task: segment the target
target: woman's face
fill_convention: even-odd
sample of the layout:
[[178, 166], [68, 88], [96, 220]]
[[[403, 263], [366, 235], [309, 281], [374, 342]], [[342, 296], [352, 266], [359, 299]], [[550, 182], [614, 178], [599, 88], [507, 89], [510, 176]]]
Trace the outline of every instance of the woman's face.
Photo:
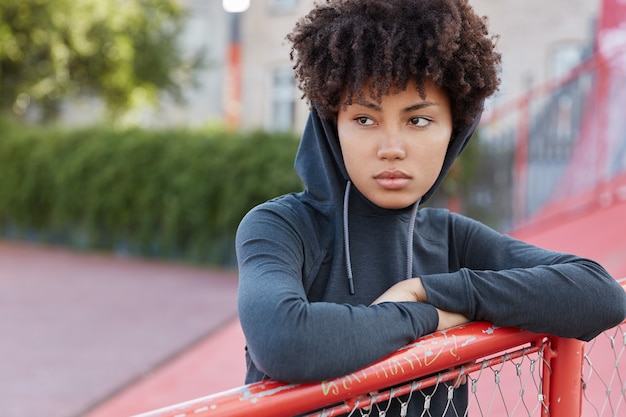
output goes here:
[[425, 98], [421, 97], [415, 82], [410, 82], [405, 89], [400, 92], [383, 96], [380, 104], [369, 98], [369, 87], [364, 85], [363, 94], [364, 100], [354, 99], [352, 104], [339, 109], [337, 123], [339, 139], [347, 171], [354, 186], [373, 203], [383, 208], [397, 209], [408, 207], [420, 199], [432, 186], [439, 175], [452, 133], [452, 117], [449, 99], [446, 93], [432, 82], [425, 82]]

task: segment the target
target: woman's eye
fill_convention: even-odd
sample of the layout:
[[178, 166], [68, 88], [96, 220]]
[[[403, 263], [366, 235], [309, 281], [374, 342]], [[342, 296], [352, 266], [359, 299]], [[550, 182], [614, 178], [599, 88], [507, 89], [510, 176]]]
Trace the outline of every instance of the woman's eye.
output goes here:
[[430, 120], [426, 118], [422, 117], [414, 117], [409, 120], [409, 122], [410, 124], [417, 127], [426, 127], [430, 122]]
[[361, 125], [365, 126], [370, 125], [373, 123], [372, 120], [367, 117], [363, 116], [359, 116], [361, 117], [358, 117], [354, 120], [360, 125]]

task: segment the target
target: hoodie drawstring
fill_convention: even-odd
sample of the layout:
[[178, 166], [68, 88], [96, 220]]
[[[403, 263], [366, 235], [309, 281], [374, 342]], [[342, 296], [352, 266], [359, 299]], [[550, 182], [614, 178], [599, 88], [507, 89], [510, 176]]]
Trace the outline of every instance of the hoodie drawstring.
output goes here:
[[[345, 258], [348, 282], [351, 296], [355, 294], [353, 274], [351, 263], [349, 236], [348, 215], [349, 198], [351, 186], [351, 181], [348, 181], [344, 192], [343, 209], [343, 220], [344, 238]], [[420, 201], [420, 199], [413, 205], [410, 218], [407, 242], [407, 260], [406, 279], [412, 278], [413, 254], [413, 239], [416, 217]]]
[[417, 213], [420, 200], [418, 200], [413, 206], [411, 213], [409, 224], [409, 228], [407, 242], [407, 262], [406, 279], [413, 278], [413, 242], [415, 223]]
[[344, 195], [343, 210], [343, 218], [344, 240], [345, 259], [350, 292], [351, 296], [355, 294], [353, 278], [353, 274], [351, 264], [349, 236], [348, 219], [348, 206], [349, 196], [351, 185], [351, 181], [348, 181], [346, 187]]

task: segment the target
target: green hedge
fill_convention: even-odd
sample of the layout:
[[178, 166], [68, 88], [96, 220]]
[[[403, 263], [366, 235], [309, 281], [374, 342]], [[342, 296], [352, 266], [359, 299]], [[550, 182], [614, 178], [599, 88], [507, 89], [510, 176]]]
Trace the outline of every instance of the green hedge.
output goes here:
[[222, 132], [177, 130], [157, 131], [135, 129], [123, 131], [99, 127], [71, 130], [47, 128], [21, 127], [0, 122], [0, 225], [4, 237], [59, 243], [86, 250], [103, 249], [135, 255], [171, 258], [203, 263], [230, 265], [234, 263], [233, 239], [236, 228], [242, 216], [255, 205], [277, 195], [301, 190], [302, 186], [293, 169], [293, 161], [298, 143], [296, 136], [285, 134], [271, 134], [258, 131], [239, 134]]

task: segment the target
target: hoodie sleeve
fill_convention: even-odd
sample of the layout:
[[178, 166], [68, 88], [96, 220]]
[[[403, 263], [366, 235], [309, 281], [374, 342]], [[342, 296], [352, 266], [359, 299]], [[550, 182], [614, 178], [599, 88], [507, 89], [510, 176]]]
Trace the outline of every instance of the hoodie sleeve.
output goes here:
[[351, 373], [368, 365], [436, 329], [438, 321], [436, 309], [432, 305], [416, 303], [384, 303], [373, 306], [340, 304], [325, 302], [308, 302], [303, 284], [304, 250], [303, 239], [290, 222], [271, 211], [257, 208], [244, 217], [237, 232], [236, 245], [239, 269], [238, 310], [250, 357], [259, 370], [273, 379], [290, 382], [308, 382], [328, 379]]
[[451, 214], [451, 234], [450, 241], [458, 254], [459, 268], [456, 272], [429, 275], [421, 277], [427, 293], [428, 303], [444, 310], [462, 313], [472, 320], [484, 320], [503, 327], [516, 327], [536, 332], [553, 334], [558, 336], [590, 340], [606, 329], [613, 327], [623, 321], [626, 315], [626, 294], [620, 285], [596, 262], [575, 256], [542, 249], [501, 234], [475, 221]]

